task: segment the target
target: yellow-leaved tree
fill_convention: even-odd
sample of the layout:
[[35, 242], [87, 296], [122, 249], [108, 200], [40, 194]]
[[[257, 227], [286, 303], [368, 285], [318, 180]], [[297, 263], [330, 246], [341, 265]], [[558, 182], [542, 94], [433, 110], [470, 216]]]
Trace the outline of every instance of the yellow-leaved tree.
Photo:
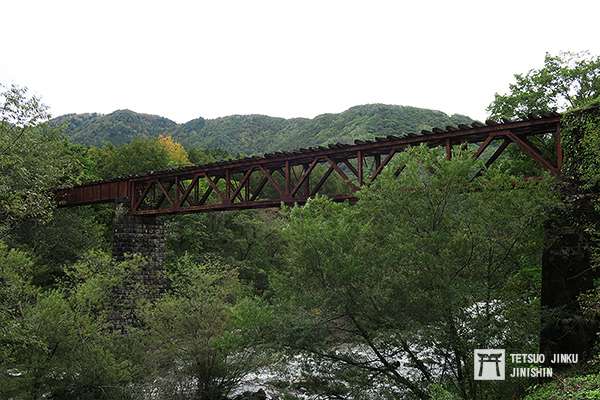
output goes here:
[[191, 164], [187, 153], [183, 146], [179, 143], [175, 142], [171, 136], [165, 135], [160, 135], [158, 139], [159, 142], [164, 148], [167, 152], [169, 157], [169, 166], [181, 166]]

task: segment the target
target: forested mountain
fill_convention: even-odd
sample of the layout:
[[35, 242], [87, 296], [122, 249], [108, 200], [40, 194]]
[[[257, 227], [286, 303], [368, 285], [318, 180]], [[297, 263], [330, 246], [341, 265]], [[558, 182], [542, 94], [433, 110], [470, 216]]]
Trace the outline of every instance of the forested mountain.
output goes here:
[[312, 119], [304, 118], [287, 119], [260, 115], [235, 115], [212, 119], [199, 118], [180, 124], [159, 116], [138, 113], [128, 110], [119, 110], [109, 114], [71, 114], [58, 117], [51, 121], [55, 124], [65, 124], [65, 133], [76, 142], [88, 145], [97, 145], [107, 142], [118, 144], [126, 143], [138, 136], [157, 136], [161, 134], [168, 134], [187, 147], [199, 147], [225, 150], [231, 153], [253, 154], [340, 142], [350, 142], [355, 139], [406, 133], [420, 130], [472, 122], [471, 118], [461, 115], [448, 115], [440, 111], [404, 106], [377, 104], [355, 106], [339, 114], [322, 114]]
[[77, 114], [68, 114], [52, 119], [51, 123], [57, 125], [65, 124], [65, 132], [75, 142], [88, 145], [98, 145], [108, 142], [118, 145], [130, 142], [135, 137], [142, 136], [155, 137], [164, 132], [171, 132], [177, 128], [177, 123], [166, 118], [154, 115], [139, 113], [134, 112], [130, 110], [118, 110], [108, 114], [89, 113]]

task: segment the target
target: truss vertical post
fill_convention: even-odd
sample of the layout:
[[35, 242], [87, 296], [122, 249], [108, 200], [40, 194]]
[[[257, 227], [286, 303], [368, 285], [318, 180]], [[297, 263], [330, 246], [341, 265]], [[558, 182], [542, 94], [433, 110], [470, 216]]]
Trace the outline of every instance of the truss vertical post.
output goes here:
[[357, 153], [357, 164], [358, 178], [358, 182], [359, 186], [362, 186], [364, 182], [364, 152], [359, 150]]
[[127, 184], [127, 188], [128, 204], [129, 210], [134, 210], [137, 200], [137, 195], [134, 182], [130, 180]]
[[231, 174], [230, 169], [226, 169], [225, 172], [225, 182], [226, 186], [225, 195], [223, 201], [226, 204], [230, 204], [232, 203], [232, 199], [231, 197], [232, 193]]
[[247, 202], [251, 201], [250, 200], [251, 191], [250, 182], [251, 181], [250, 176], [246, 181], [244, 185], [245, 185], [245, 195], [244, 200]]
[[291, 202], [291, 184], [290, 161], [286, 159], [284, 167], [284, 200], [287, 202]]
[[452, 158], [452, 147], [450, 139], [446, 139], [445, 144], [446, 160], [451, 160]]

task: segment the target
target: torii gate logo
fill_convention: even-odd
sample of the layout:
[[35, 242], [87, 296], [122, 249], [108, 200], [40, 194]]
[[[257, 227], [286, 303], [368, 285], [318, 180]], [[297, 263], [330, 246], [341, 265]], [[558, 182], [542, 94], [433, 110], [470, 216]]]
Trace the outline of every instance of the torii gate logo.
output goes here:
[[474, 380], [505, 380], [505, 349], [474, 349]]

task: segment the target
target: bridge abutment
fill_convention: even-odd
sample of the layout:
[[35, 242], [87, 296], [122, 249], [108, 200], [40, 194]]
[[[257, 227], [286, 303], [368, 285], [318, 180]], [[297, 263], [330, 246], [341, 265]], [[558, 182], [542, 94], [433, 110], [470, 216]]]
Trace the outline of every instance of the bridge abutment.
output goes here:
[[[559, 209], [545, 225], [545, 246], [542, 261], [542, 294], [541, 299], [542, 311], [540, 343], [540, 352], [544, 353], [549, 360], [554, 353], [578, 353], [580, 362], [587, 359], [592, 355], [594, 344], [597, 340], [600, 326], [598, 322], [585, 316], [580, 307], [580, 295], [594, 288], [594, 280], [600, 278], [600, 271], [594, 267], [593, 252], [595, 244], [594, 232], [600, 225], [600, 213], [593, 207], [598, 195], [578, 192], [577, 188], [574, 193], [563, 195], [564, 208]], [[561, 368], [560, 364], [554, 367]]]

